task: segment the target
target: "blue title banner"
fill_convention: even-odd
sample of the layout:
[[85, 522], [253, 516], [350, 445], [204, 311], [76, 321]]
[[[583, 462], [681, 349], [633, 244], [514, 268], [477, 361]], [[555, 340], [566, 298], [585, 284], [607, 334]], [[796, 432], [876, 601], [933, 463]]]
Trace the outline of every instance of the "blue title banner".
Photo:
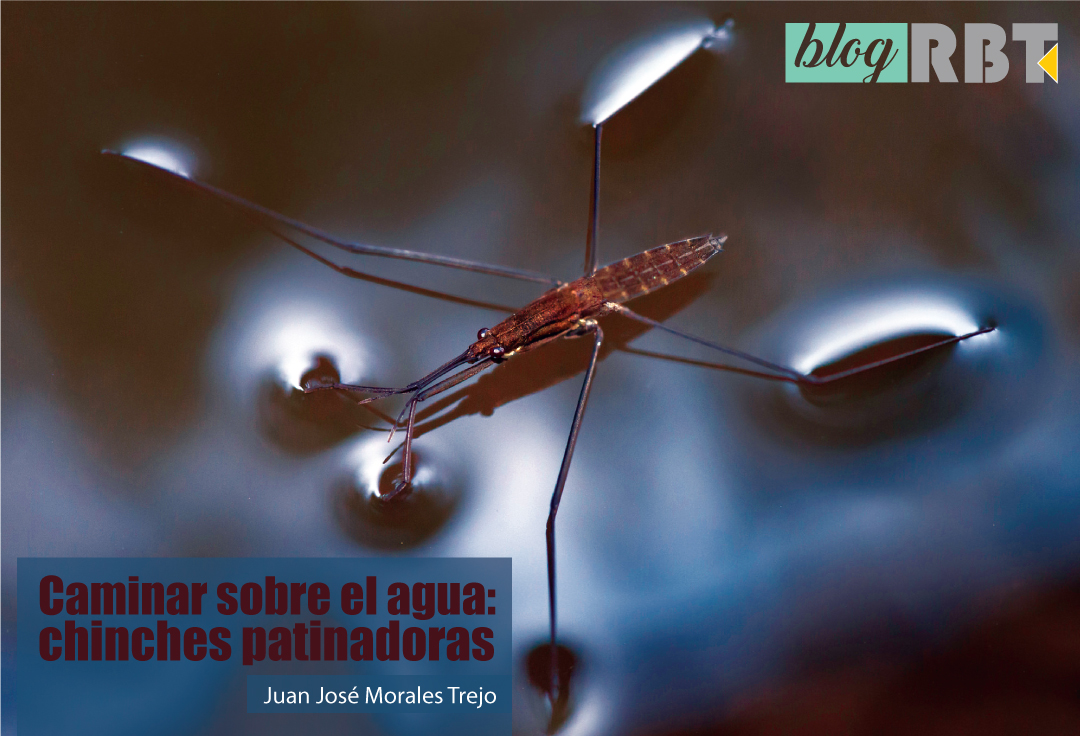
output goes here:
[[[18, 681], [20, 731], [27, 734], [156, 732], [197, 730], [223, 709], [251, 713], [430, 713], [440, 730], [497, 734], [509, 734], [511, 693], [511, 563], [510, 559], [396, 558], [326, 559], [99, 559], [25, 558], [18, 560]], [[166, 721], [145, 718], [148, 707]]]

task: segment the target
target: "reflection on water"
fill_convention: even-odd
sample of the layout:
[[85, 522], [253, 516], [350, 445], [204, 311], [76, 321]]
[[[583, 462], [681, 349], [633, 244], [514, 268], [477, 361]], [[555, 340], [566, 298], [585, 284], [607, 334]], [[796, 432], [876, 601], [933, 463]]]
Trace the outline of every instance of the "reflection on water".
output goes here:
[[143, 139], [123, 146], [118, 149], [124, 155], [160, 167], [184, 177], [191, 177], [194, 167], [194, 155], [175, 142], [163, 139]]
[[[696, 54], [692, 73], [649, 87], [659, 74], [702, 43], [718, 22], [669, 5], [409, 8], [394, 6], [76, 7], [37, 5], [5, 11], [5, 185], [4, 279], [3, 618], [15, 616], [13, 561], [20, 554], [450, 555], [514, 557], [515, 732], [538, 733], [548, 724], [525, 665], [547, 631], [543, 526], [587, 351], [567, 342], [516, 358], [420, 416], [418, 492], [401, 516], [371, 500], [395, 473], [384, 430], [400, 399], [358, 407], [346, 397], [297, 391], [311, 371], [348, 381], [401, 386], [457, 354], [498, 312], [344, 278], [155, 181], [124, 182], [89, 156], [137, 131], [180, 130], [199, 142], [199, 169], [214, 166], [214, 183], [359, 241], [473, 257], [574, 277], [581, 261], [592, 151], [577, 102], [590, 83], [586, 114], [612, 137], [601, 197], [600, 259], [605, 262], [698, 232], [726, 230], [730, 246], [696, 277], [657, 293], [646, 314], [803, 370], [939, 334], [959, 334], [996, 321], [998, 330], [826, 394], [623, 351], [626, 344], [705, 361], [716, 357], [613, 319], [560, 514], [560, 618], [564, 641], [580, 663], [563, 734], [714, 732], [724, 728], [734, 702], [777, 687], [799, 667], [827, 674], [853, 661], [893, 662], [940, 645], [983, 615], [982, 602], [1015, 588], [1078, 575], [1080, 522], [1075, 229], [1075, 74], [1056, 85], [895, 85], [911, 89], [786, 85], [776, 76], [790, 7], [748, 6], [736, 20], [738, 55]], [[226, 684], [177, 678], [178, 704], [156, 683], [134, 683], [129, 691], [158, 715], [209, 734], [244, 731], [242, 669]], [[523, 304], [538, 294], [530, 287], [356, 258], [349, 266], [484, 302]], [[319, 721], [323, 733], [424, 733], [425, 723], [347, 718]], [[124, 151], [187, 173], [195, 161], [156, 138], [153, 150]], [[296, 733], [311, 723], [286, 719], [261, 724], [268, 733]], [[150, 448], [140, 463], [115, 462], [129, 447]], [[637, 125], [657, 99], [664, 125]], [[4, 728], [13, 727], [14, 699], [5, 689]], [[629, 38], [621, 63], [597, 65]], [[137, 68], [129, 79], [98, 72]]]
[[710, 50], [714, 52], [722, 52], [730, 48], [735, 40], [735, 21], [733, 17], [727, 16], [722, 22], [718, 23], [714, 30], [705, 37], [702, 42], [702, 48]]
[[730, 37], [732, 23], [722, 27], [719, 33], [711, 21], [702, 19], [692, 22], [673, 24], [626, 43], [609, 54], [593, 73], [584, 91], [581, 118], [582, 122], [595, 126], [602, 124], [676, 67], [708, 41], [724, 42]]
[[239, 342], [234, 347], [234, 374], [239, 376], [257, 374], [271, 368], [284, 385], [302, 391], [301, 378], [316, 366], [319, 356], [333, 356], [333, 366], [343, 382], [356, 383], [370, 368], [370, 358], [361, 338], [343, 324], [341, 316], [326, 304], [295, 299], [271, 297], [252, 306], [257, 313], [257, 321], [249, 327], [244, 335], [231, 338]]
[[[803, 344], [794, 349], [790, 365], [802, 373], [810, 373], [825, 365], [878, 343], [920, 333], [934, 333], [958, 336], [973, 332], [981, 328], [969, 313], [946, 294], [919, 290], [906, 285], [893, 289], [892, 293], [876, 291], [860, 299], [834, 300], [826, 306], [821, 306], [804, 335], [795, 336]], [[965, 348], [981, 341], [973, 338], [965, 343]]]

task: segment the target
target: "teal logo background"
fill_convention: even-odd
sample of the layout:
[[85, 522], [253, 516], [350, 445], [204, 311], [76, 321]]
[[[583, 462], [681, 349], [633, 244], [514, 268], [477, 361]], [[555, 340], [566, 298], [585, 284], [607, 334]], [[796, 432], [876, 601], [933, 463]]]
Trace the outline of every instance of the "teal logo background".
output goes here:
[[[875, 81], [881, 83], [903, 83], [908, 81], [908, 25], [904, 23], [786, 23], [785, 28], [785, 81], [811, 83], [859, 83]], [[812, 25], [813, 29], [809, 40], [807, 34]]]

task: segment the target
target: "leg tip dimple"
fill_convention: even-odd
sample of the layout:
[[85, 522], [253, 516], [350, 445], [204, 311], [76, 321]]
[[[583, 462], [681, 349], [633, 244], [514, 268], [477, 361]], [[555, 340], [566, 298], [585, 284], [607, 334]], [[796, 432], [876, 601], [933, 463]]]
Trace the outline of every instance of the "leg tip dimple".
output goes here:
[[379, 501], [385, 503], [390, 503], [399, 498], [404, 498], [412, 485], [407, 481], [398, 481], [395, 485], [393, 490], [389, 493], [384, 495], [378, 496]]
[[578, 657], [573, 650], [561, 644], [556, 646], [554, 662], [557, 673], [553, 683], [552, 660], [552, 652], [550, 644], [546, 643], [533, 648], [526, 656], [525, 667], [530, 683], [538, 694], [547, 701], [549, 709], [544, 733], [555, 734], [562, 730], [574, 713], [574, 701], [573, 692], [576, 688]]

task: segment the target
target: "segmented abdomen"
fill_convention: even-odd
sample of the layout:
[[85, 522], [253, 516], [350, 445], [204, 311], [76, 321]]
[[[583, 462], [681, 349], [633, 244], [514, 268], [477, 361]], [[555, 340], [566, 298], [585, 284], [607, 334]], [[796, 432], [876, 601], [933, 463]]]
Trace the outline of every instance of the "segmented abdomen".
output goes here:
[[655, 290], [684, 276], [701, 265], [721, 250], [725, 237], [702, 236], [654, 248], [600, 269], [592, 276], [606, 301], [621, 303]]

